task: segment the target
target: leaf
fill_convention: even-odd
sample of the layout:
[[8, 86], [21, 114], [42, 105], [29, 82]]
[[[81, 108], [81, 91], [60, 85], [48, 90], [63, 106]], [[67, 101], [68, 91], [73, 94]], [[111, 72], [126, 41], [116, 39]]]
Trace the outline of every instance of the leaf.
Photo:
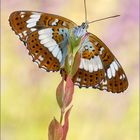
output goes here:
[[[79, 46], [81, 39], [81, 37], [78, 38], [74, 35], [73, 30], [70, 30], [70, 36], [69, 41], [72, 54], [74, 50], [74, 49], [78, 47]], [[78, 50], [80, 48], [76, 49]]]
[[76, 53], [77, 53], [81, 46], [81, 42], [80, 44], [81, 40], [81, 38], [78, 38], [78, 41], [77, 39], [74, 47], [73, 50], [73, 57], [75, 57]]
[[81, 39], [80, 45], [81, 44], [86, 40], [84, 39], [88, 38], [90, 33], [87, 32]]
[[68, 74], [66, 81], [65, 92], [63, 102], [63, 107], [66, 108], [71, 102], [73, 97], [74, 89], [74, 85], [69, 75]]
[[78, 70], [80, 63], [80, 59], [81, 57], [79, 52], [77, 52], [75, 56], [73, 64], [71, 70], [71, 77], [73, 77], [76, 73]]
[[71, 67], [70, 67], [68, 55], [67, 55], [65, 59], [65, 64], [64, 69], [65, 69], [67, 74], [71, 73], [70, 72]]
[[64, 107], [63, 106], [63, 102], [64, 92], [64, 77], [58, 86], [56, 92], [56, 96], [57, 102], [60, 108]]
[[49, 126], [49, 129], [48, 140], [62, 140], [63, 136], [63, 129], [60, 123], [54, 118], [51, 122]]
[[66, 140], [66, 138], [69, 126], [69, 116], [72, 106], [66, 113], [65, 115], [65, 119], [63, 127], [63, 136], [62, 140]]

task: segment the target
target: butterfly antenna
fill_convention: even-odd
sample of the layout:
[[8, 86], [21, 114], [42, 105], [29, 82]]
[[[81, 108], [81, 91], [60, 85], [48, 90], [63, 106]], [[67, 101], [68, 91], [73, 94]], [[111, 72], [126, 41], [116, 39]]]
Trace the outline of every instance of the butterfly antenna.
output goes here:
[[108, 19], [113, 18], [120, 16], [121, 15], [114, 15], [116, 16], [112, 16], [104, 18], [99, 19], [89, 22], [86, 23], [89, 24], [99, 21]]
[[85, 21], [87, 24], [87, 11], [86, 0], [84, 0], [84, 4], [85, 14]]

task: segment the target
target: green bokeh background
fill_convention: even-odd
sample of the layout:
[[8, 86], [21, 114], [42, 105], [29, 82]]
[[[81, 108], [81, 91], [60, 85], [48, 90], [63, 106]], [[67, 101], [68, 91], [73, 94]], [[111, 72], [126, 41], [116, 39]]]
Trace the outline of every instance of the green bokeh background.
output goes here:
[[[75, 86], [75, 93], [73, 101], [73, 108], [70, 117], [70, 126], [67, 140], [138, 140], [139, 132], [139, 55], [139, 32], [138, 28], [139, 22], [139, 18], [138, 14], [139, 4], [138, 0], [95, 0], [97, 1], [87, 0], [88, 12], [88, 17], [90, 21], [99, 18], [117, 14], [121, 14], [121, 17], [114, 19], [91, 24], [88, 30], [89, 31], [96, 35], [104, 41], [121, 63], [128, 77], [129, 83], [129, 87], [123, 94], [113, 94], [93, 89], [80, 89]], [[26, 49], [11, 29], [9, 25], [8, 20], [10, 13], [17, 10], [29, 10], [42, 11], [57, 14], [68, 18], [80, 25], [84, 20], [83, 0], [25, 0], [21, 1], [17, 0], [2, 0], [1, 13], [1, 57], [2, 73], [1, 77], [2, 81], [1, 108], [2, 115], [1, 122], [2, 140], [48, 140], [48, 126], [54, 115], [59, 121], [60, 111], [56, 101], [55, 93], [57, 85], [60, 83], [61, 77], [59, 73], [48, 73], [39, 69], [36, 64], [33, 63], [29, 57]]]

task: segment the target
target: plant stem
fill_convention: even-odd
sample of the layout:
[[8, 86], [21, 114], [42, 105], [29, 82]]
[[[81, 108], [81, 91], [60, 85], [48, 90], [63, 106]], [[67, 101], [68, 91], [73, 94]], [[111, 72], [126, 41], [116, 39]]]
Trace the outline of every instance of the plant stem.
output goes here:
[[64, 110], [62, 108], [61, 110], [61, 115], [60, 120], [60, 124], [62, 124], [64, 114]]

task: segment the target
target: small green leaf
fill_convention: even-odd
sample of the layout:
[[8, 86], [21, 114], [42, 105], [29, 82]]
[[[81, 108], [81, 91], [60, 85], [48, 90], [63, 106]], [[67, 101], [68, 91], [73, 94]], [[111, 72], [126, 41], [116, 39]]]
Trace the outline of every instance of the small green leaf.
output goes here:
[[[72, 51], [71, 51], [72, 53], [74, 49], [78, 46], [79, 46], [80, 40], [81, 42], [81, 37], [77, 38], [77, 36], [76, 38], [72, 30], [70, 30], [70, 38], [69, 39], [70, 47]], [[78, 49], [77, 48], [77, 50], [78, 50]]]
[[63, 106], [63, 102], [64, 92], [64, 79], [62, 79], [62, 80], [58, 86], [56, 92], [56, 96], [57, 102], [60, 108], [64, 107]]
[[73, 77], [76, 73], [78, 70], [80, 63], [80, 59], [81, 57], [79, 52], [77, 52], [74, 58], [74, 61], [71, 68], [71, 77]]
[[64, 68], [65, 69], [67, 74], [71, 73], [70, 72], [71, 67], [69, 63], [69, 59], [68, 56], [69, 58], [68, 54], [65, 59], [65, 63]]

